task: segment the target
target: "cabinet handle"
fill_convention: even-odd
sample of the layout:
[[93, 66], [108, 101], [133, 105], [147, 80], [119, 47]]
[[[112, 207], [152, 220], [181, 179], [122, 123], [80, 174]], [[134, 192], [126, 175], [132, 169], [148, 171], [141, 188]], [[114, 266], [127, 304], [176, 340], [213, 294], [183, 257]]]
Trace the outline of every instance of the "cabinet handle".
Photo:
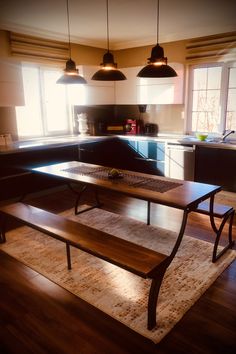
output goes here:
[[95, 151], [93, 150], [88, 150], [83, 148], [79, 148], [79, 152], [93, 153]]
[[135, 159], [145, 161], [161, 162], [164, 162], [164, 160], [159, 160], [148, 158], [135, 157]]

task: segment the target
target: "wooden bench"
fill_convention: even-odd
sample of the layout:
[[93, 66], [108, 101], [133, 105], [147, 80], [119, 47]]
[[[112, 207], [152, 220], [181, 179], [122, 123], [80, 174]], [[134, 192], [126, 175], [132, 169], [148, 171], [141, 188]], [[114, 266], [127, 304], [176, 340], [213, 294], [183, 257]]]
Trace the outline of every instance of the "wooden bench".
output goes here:
[[109, 234], [47, 211], [20, 202], [0, 207], [1, 217], [1, 226], [0, 243], [6, 242], [6, 224], [8, 217], [13, 218], [30, 227], [61, 241], [65, 243], [66, 247], [67, 263], [68, 269], [71, 269], [71, 262], [70, 245], [131, 272], [143, 278], [147, 278], [151, 279], [151, 283], [148, 300], [148, 318], [147, 325], [148, 329], [154, 328], [156, 324], [156, 309], [159, 292], [165, 272], [173, 259], [176, 253], [181, 240], [179, 236], [170, 255], [166, 255], [119, 238]]
[[[221, 220], [221, 224], [217, 227], [214, 221], [215, 220], [210, 219], [211, 223], [211, 225], [216, 235], [216, 238], [214, 244], [212, 258], [212, 262], [216, 262], [227, 250], [232, 248], [234, 244], [234, 242], [232, 239], [232, 230], [233, 222], [235, 211], [233, 207], [216, 203], [214, 203], [214, 207], [213, 212], [214, 218], [222, 219]], [[224, 248], [219, 252], [217, 252], [220, 239], [221, 236], [224, 229], [224, 227], [227, 221], [228, 221], [228, 242]], [[210, 202], [208, 201], [202, 201], [198, 206], [196, 210], [196, 212], [201, 214], [210, 215]]]

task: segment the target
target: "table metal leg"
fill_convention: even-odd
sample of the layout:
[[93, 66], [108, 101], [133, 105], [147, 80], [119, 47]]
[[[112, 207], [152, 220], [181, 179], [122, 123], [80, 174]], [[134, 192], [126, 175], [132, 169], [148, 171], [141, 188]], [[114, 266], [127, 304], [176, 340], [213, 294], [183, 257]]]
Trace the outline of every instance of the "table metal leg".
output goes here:
[[77, 215], [95, 208], [98, 208], [102, 206], [102, 204], [99, 199], [98, 193], [96, 188], [93, 188], [94, 193], [95, 197], [95, 204], [87, 208], [81, 209], [83, 210], [78, 210], [79, 208], [80, 200], [84, 192], [85, 193], [87, 189], [88, 191], [88, 185], [86, 184], [82, 185], [81, 189], [79, 191], [73, 188], [71, 184], [69, 183], [68, 182], [68, 187], [77, 195], [75, 203], [75, 215]]
[[66, 243], [66, 247], [67, 259], [67, 264], [68, 270], [71, 270], [72, 269], [71, 264], [71, 260], [70, 247], [69, 243]]
[[148, 306], [148, 328], [149, 330], [153, 329], [156, 325], [156, 313], [158, 297], [163, 278], [168, 267], [171, 263], [177, 252], [182, 240], [187, 222], [187, 218], [190, 211], [188, 209], [184, 211], [183, 215], [182, 222], [179, 233], [172, 251], [170, 255], [166, 260], [167, 261], [163, 264], [163, 268], [159, 270], [157, 274], [153, 276], [151, 285], [149, 293]]
[[150, 215], [151, 207], [151, 203], [149, 200], [147, 203], [147, 225], [150, 225]]

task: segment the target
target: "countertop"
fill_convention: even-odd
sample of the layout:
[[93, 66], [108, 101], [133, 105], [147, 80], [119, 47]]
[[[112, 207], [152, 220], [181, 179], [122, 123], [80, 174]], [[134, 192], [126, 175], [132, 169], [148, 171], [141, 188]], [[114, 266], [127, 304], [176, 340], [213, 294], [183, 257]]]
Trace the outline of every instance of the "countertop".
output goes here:
[[87, 136], [71, 135], [67, 135], [69, 136], [53, 137], [47, 138], [33, 139], [22, 141], [15, 141], [10, 144], [6, 145], [0, 145], [0, 154], [7, 154], [25, 152], [25, 151], [40, 150], [51, 148], [61, 147], [66, 146], [71, 146], [81, 144], [85, 142], [90, 142], [102, 140], [109, 138], [105, 136]]
[[116, 137], [123, 139], [135, 140], [158, 141], [175, 144], [194, 145], [204, 146], [210, 148], [216, 148], [236, 150], [236, 140], [228, 140], [224, 143], [217, 141], [212, 140], [200, 141], [196, 138], [191, 136], [174, 134], [160, 134], [157, 136], [118, 135], [96, 136], [92, 136], [86, 135], [82, 136], [78, 135], [72, 135], [57, 137], [46, 138], [36, 139], [32, 139], [25, 141], [16, 141], [11, 144], [7, 145], [0, 145], [0, 154], [8, 154], [36, 150], [52, 148], [67, 146], [78, 145], [87, 142], [95, 142], [99, 141], [106, 140]]

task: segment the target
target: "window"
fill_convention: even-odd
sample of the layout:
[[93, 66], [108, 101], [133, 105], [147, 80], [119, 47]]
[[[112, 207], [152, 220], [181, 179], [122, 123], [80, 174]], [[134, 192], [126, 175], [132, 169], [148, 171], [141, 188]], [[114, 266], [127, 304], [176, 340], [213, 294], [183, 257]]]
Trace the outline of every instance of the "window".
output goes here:
[[188, 129], [190, 131], [200, 131], [217, 133], [221, 133], [226, 129], [236, 129], [236, 63], [216, 63], [216, 64], [195, 66], [191, 68], [190, 77], [190, 91]]
[[229, 76], [228, 95], [227, 101], [226, 118], [226, 129], [231, 129], [236, 130], [236, 67], [233, 67], [229, 68]]
[[56, 84], [56, 80], [62, 75], [61, 70], [28, 65], [22, 65], [23, 82], [25, 99], [25, 106], [21, 107], [16, 107], [17, 126], [19, 138], [23, 138], [40, 137], [66, 134], [70, 133], [72, 128], [68, 90], [67, 86]]

